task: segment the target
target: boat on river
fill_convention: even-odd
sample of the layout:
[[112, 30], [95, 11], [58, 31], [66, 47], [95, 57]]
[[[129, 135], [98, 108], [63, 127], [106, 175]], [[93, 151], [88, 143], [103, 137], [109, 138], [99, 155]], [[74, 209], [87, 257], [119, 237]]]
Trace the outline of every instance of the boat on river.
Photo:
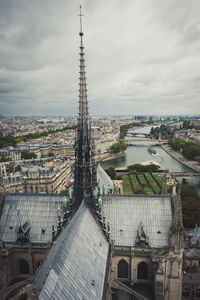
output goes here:
[[148, 153], [149, 152], [152, 154], [156, 154], [156, 150], [151, 147], [149, 147], [148, 149]]

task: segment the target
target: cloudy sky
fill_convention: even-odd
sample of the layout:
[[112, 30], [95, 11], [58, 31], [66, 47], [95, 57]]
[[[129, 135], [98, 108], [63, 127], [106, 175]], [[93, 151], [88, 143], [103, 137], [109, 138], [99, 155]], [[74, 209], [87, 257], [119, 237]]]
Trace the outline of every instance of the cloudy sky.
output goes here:
[[79, 31], [79, 5], [82, 4], [84, 33], [84, 42], [86, 57], [89, 103], [90, 102], [90, 114], [195, 114], [200, 113], [200, 0], [186, 0], [88, 0], [84, 1], [62, 0], [0, 0], [0, 114], [19, 115], [72, 115], [77, 114], [78, 99]]

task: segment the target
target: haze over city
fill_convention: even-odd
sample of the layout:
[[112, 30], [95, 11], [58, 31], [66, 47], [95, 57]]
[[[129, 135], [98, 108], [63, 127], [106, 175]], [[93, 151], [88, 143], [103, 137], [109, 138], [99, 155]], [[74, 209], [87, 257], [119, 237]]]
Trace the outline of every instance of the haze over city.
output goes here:
[[199, 112], [200, 48], [200, 2], [196, 0], [186, 1], [180, 0], [158, 1], [154, 0], [96, 1], [54, 1], [50, 0], [38, 1], [23, 0], [15, 1], [0, 1], [0, 110], [2, 114], [11, 115], [77, 115], [78, 77], [79, 20], [77, 16], [80, 4], [82, 4], [84, 16], [83, 20], [84, 44], [86, 48], [87, 76], [89, 88], [90, 114], [193, 114]]

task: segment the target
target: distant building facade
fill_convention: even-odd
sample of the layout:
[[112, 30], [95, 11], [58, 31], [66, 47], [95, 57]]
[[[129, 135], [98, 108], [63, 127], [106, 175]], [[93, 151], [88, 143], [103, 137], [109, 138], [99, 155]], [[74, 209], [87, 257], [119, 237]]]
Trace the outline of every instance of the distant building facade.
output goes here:
[[20, 151], [17, 149], [10, 149], [6, 150], [0, 150], [0, 157], [10, 159], [8, 160], [14, 161], [21, 160], [21, 151]]
[[67, 158], [59, 158], [55, 159], [50, 157], [49, 159], [33, 160], [25, 161], [21, 161], [18, 165], [13, 167], [11, 171], [6, 172], [6, 166], [8, 169], [8, 165], [3, 164], [1, 165], [2, 181], [1, 185], [3, 186], [4, 192], [13, 193], [58, 193], [62, 191], [65, 186], [69, 181], [71, 177], [71, 161]]
[[167, 125], [167, 128], [170, 133], [174, 133], [174, 132], [176, 129], [179, 130], [182, 128], [183, 128], [183, 121], [181, 121]]
[[198, 120], [192, 120], [190, 123], [190, 125], [196, 127], [200, 127], [200, 119], [196, 119]]
[[187, 130], [182, 130], [175, 132], [174, 137], [176, 139], [182, 140], [186, 142], [192, 142], [198, 145], [200, 145], [200, 132], [199, 130], [189, 129]]

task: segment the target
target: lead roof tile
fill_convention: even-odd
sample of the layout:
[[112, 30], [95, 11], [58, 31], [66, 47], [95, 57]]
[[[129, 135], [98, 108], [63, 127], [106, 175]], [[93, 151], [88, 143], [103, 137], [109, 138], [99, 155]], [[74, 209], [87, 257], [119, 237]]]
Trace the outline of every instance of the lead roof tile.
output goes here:
[[110, 221], [110, 236], [111, 240], [114, 240], [114, 245], [125, 246], [135, 246], [136, 237], [138, 228], [141, 222], [143, 226], [145, 234], [149, 237], [149, 245], [154, 248], [160, 248], [165, 246], [169, 246], [169, 236], [170, 230], [172, 223], [172, 217], [171, 198], [168, 196], [136, 196], [103, 196], [103, 204], [106, 209], [106, 222]]
[[[49, 253], [35, 278], [33, 282], [36, 288], [40, 293], [39, 298], [40, 300], [53, 299], [66, 300], [79, 299], [98, 300], [102, 299], [106, 269], [109, 245], [100, 227], [97, 223], [89, 209], [86, 206], [83, 201], [77, 212], [59, 237], [57, 241], [55, 241]], [[94, 280], [94, 286], [92, 283]]]
[[[57, 206], [60, 202], [62, 206], [62, 201], [63, 197], [58, 195], [48, 195], [20, 194], [7, 194], [5, 197], [5, 201], [2, 214], [0, 221], [0, 239], [5, 242], [16, 242], [17, 238], [17, 233], [21, 225], [28, 221], [30, 222], [30, 234], [31, 242], [39, 243], [42, 242], [47, 242], [52, 240], [52, 225], [57, 226]], [[41, 235], [42, 227], [46, 227], [45, 233]], [[13, 229], [10, 228], [12, 225]]]

